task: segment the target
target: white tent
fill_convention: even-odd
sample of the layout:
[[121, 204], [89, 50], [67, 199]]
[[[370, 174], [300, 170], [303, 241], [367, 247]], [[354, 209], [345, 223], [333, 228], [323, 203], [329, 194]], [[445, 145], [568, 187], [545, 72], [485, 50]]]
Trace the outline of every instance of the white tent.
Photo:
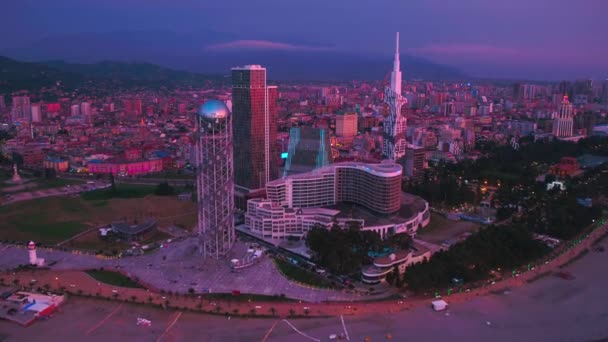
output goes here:
[[432, 302], [432, 306], [435, 311], [442, 311], [448, 308], [448, 303], [443, 300], [436, 300]]

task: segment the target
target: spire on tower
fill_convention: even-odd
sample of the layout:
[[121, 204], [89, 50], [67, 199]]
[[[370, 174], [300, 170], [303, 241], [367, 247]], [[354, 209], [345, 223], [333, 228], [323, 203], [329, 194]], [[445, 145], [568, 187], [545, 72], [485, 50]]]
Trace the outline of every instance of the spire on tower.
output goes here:
[[401, 90], [402, 76], [400, 68], [399, 44], [399, 32], [396, 32], [396, 47], [394, 59], [394, 65], [393, 70], [391, 74], [391, 88], [395, 94], [401, 94]]
[[400, 51], [399, 50], [399, 32], [396, 32], [396, 54], [398, 55]]

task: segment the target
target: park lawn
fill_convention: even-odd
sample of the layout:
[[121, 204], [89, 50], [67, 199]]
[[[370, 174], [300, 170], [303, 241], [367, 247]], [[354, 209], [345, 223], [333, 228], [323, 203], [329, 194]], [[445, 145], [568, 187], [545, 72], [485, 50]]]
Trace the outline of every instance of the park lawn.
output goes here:
[[[108, 240], [101, 239], [99, 231], [94, 230], [66, 243], [66, 246], [73, 248], [95, 251], [113, 252], [111, 253], [116, 254], [127, 249], [132, 245], [129, 243], [124, 241]], [[164, 232], [155, 229], [152, 233], [148, 234], [144, 240], [139, 242], [142, 245], [150, 244], [156, 242], [164, 241], [173, 237], [172, 236]]]
[[439, 214], [432, 212], [430, 223], [425, 227], [418, 230], [416, 234], [416, 237], [429, 242], [437, 244], [441, 244], [446, 240], [457, 237], [466, 232], [474, 232], [479, 229], [480, 225], [469, 221], [459, 220], [461, 221], [452, 221]]
[[173, 224], [192, 229], [196, 221], [196, 203], [189, 201], [180, 201], [174, 196], [159, 196], [149, 195], [141, 198], [117, 198], [101, 200], [86, 200], [79, 196], [70, 196], [50, 197], [15, 203], [0, 207], [0, 240], [26, 242], [30, 240], [48, 244], [54, 244], [67, 239], [84, 230], [95, 227], [103, 226], [116, 221], [126, 220], [127, 222], [140, 221], [150, 218], [155, 218], [161, 226]]
[[143, 239], [140, 243], [142, 245], [150, 244], [156, 242], [164, 241], [173, 238], [173, 236], [157, 229], [153, 229], [155, 230], [152, 232]]
[[65, 202], [57, 202], [55, 198], [42, 198], [24, 202], [19, 202], [11, 205], [0, 207], [0, 240], [28, 242], [27, 241], [31, 240], [48, 244], [57, 243], [86, 229], [86, 225], [81, 218], [73, 215], [57, 215], [57, 212], [63, 210], [60, 208], [64, 206], [76, 211], [78, 209], [69, 204], [77, 204], [72, 198], [64, 198]]
[[38, 184], [38, 187], [34, 190], [51, 189], [49, 188], [63, 187], [67, 185], [77, 185], [84, 184], [85, 182], [81, 180], [68, 179], [58, 178], [53, 178], [49, 179], [38, 179], [34, 181]]
[[156, 186], [150, 185], [139, 185], [121, 184], [115, 186], [115, 191], [110, 188], [99, 189], [82, 193], [81, 195], [83, 199], [92, 201], [99, 200], [107, 200], [117, 198], [127, 199], [132, 198], [140, 198], [145, 197], [154, 193]]
[[74, 248], [82, 250], [87, 250], [96, 252], [100, 251], [116, 255], [120, 252], [129, 248], [130, 244], [127, 242], [122, 242], [106, 240], [102, 240], [100, 237], [100, 234], [98, 230], [94, 230], [82, 235], [77, 238], [66, 243], [64, 246], [71, 248]]
[[23, 177], [27, 181], [22, 188], [14, 191], [9, 191], [5, 190], [15, 187], [18, 187], [18, 185], [10, 184], [4, 182], [12, 177], [2, 176], [4, 177], [0, 177], [0, 191], [4, 190], [5, 192], [13, 194], [43, 190], [64, 187], [68, 185], [77, 185], [84, 184], [84, 181], [80, 180], [67, 179], [57, 178], [52, 178], [48, 179], [44, 178], [33, 178]]
[[88, 270], [84, 272], [93, 278], [98, 281], [110, 285], [128, 288], [144, 288], [136, 282], [120, 273], [111, 271], [103, 270]]
[[417, 236], [424, 236], [433, 233], [437, 232], [438, 230], [445, 229], [457, 221], [451, 221], [444, 217], [444, 216], [434, 212], [431, 212], [431, 219], [429, 223], [426, 227], [422, 228], [417, 231]]
[[0, 169], [0, 182], [4, 183], [6, 181], [11, 179], [11, 178], [8, 173]]
[[194, 173], [188, 173], [184, 171], [185, 172], [178, 173], [174, 171], [168, 171], [170, 172], [153, 173], [141, 176], [142, 178], [165, 179], [187, 180], [191, 180], [194, 182], [196, 181], [196, 177], [195, 177]]
[[278, 259], [274, 259], [275, 264], [281, 273], [287, 278], [294, 281], [312, 286], [312, 287], [325, 288], [333, 288], [333, 284], [328, 280], [316, 274], [302, 269], [286, 261]]

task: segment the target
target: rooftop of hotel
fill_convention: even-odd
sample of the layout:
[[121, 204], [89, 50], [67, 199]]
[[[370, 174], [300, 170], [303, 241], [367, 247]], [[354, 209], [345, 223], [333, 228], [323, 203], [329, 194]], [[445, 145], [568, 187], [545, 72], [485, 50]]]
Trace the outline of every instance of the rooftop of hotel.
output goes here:
[[336, 163], [320, 168], [319, 168], [307, 173], [292, 175], [267, 183], [272, 184], [280, 183], [287, 179], [291, 179], [295, 180], [300, 179], [307, 179], [313, 176], [320, 176], [334, 173], [337, 168], [351, 168], [358, 169], [382, 177], [392, 177], [401, 175], [403, 169], [401, 165], [397, 164], [390, 160], [385, 160], [380, 163], [376, 164], [357, 162], [344, 162]]
[[398, 250], [385, 256], [374, 258], [373, 264], [362, 269], [363, 273], [369, 276], [374, 276], [383, 275], [387, 273], [392, 270], [391, 266], [407, 261], [408, 258], [413, 257], [417, 257], [426, 253], [429, 252], [429, 249], [417, 243], [413, 242], [408, 250]]
[[374, 260], [374, 264], [377, 267], [384, 267], [391, 266], [398, 263], [403, 262], [412, 254], [412, 250], [398, 250], [385, 256], [376, 258]]

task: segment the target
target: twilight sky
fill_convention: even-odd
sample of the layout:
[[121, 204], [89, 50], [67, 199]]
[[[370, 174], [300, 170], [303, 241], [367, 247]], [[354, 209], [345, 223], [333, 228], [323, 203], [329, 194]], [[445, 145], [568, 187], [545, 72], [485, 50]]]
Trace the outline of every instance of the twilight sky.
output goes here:
[[52, 0], [9, 0], [9, 4], [3, 4], [0, 25], [0, 51], [31, 44], [42, 38], [77, 33], [162, 30], [184, 33], [211, 31], [225, 33], [224, 39], [205, 48], [220, 50], [224, 49], [327, 50], [357, 53], [370, 56], [385, 56], [392, 53], [395, 31], [401, 31], [401, 52], [459, 68], [472, 76], [489, 77], [545, 79], [576, 78], [608, 78], [608, 0], [216, 0]]

